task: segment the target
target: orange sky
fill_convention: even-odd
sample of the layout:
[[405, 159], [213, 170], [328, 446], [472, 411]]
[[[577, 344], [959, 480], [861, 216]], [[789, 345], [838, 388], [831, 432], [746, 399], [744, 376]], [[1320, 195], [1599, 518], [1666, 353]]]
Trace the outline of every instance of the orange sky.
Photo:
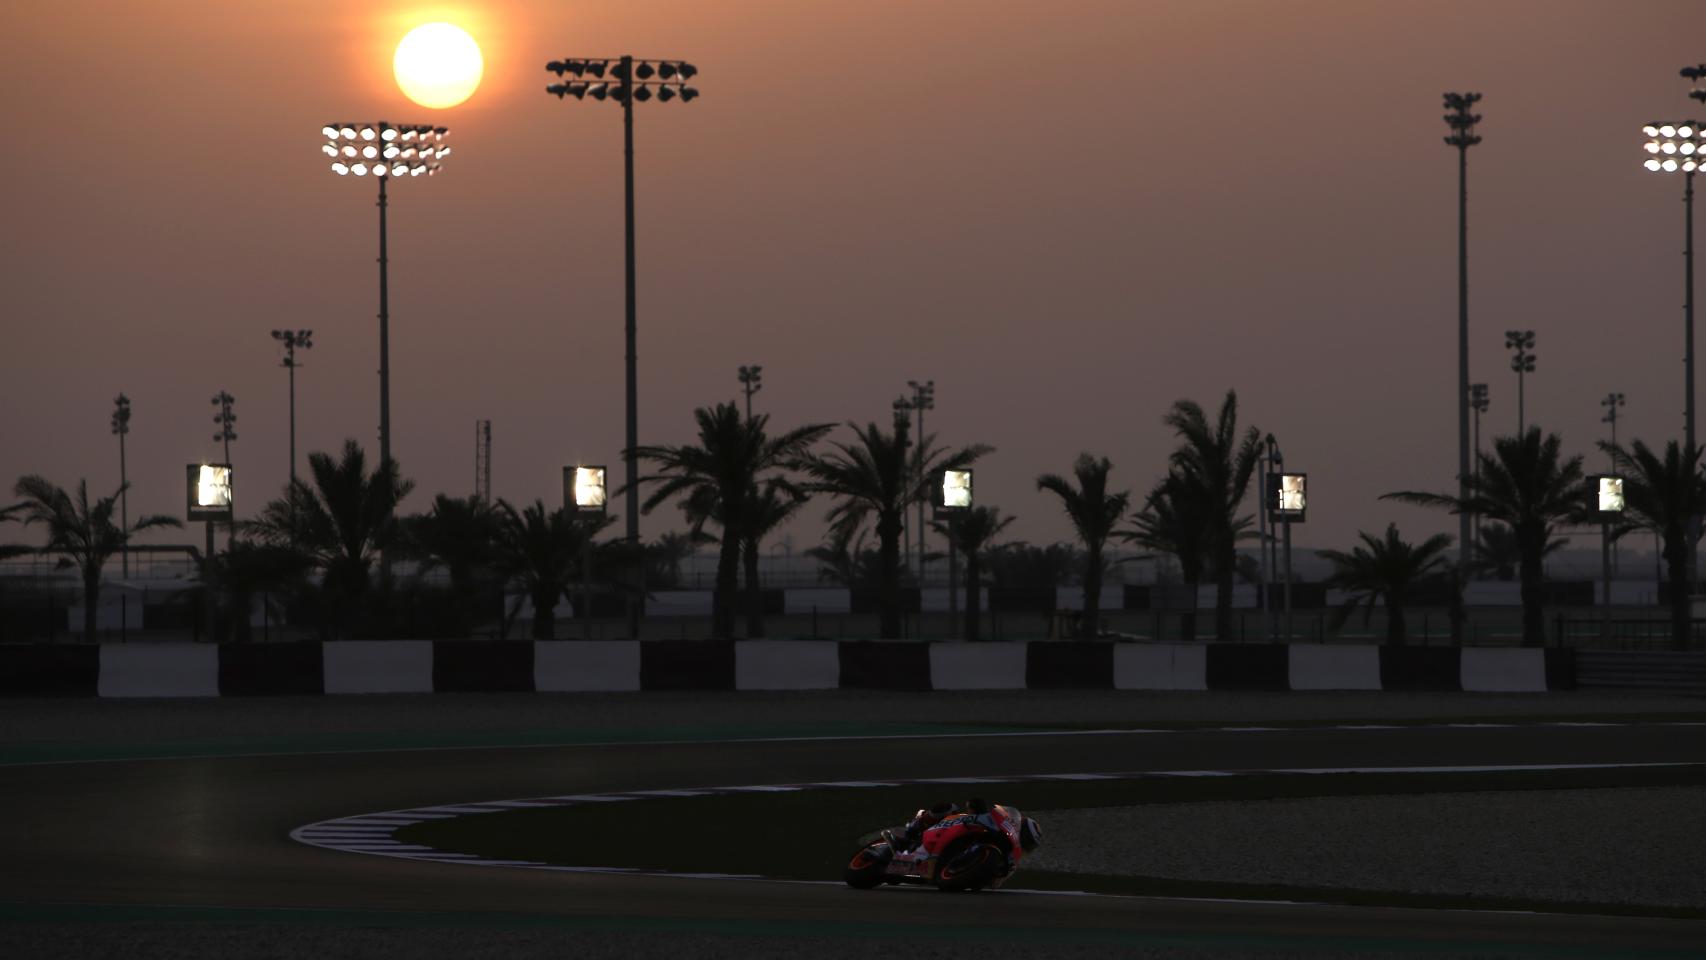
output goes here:
[[[1440, 142], [1442, 90], [1483, 90], [1486, 142], [1471, 152], [1473, 378], [1493, 385], [1487, 434], [1515, 426], [1515, 387], [1501, 343], [1506, 327], [1539, 331], [1527, 410], [1579, 451], [1601, 436], [1599, 398], [1612, 389], [1629, 395], [1622, 435], [1661, 441], [1681, 433], [1681, 184], [1640, 170], [1639, 124], [1692, 112], [1676, 68], [1706, 59], [1698, 2], [1090, 2], [694, 2], [236, 3], [70, 1], [11, 6], [0, 21], [0, 96], [9, 135], [0, 159], [5, 225], [0, 231], [0, 479], [28, 472], [115, 488], [118, 456], [106, 424], [114, 394], [132, 397], [131, 512], [182, 511], [181, 464], [214, 454], [211, 394], [236, 395], [239, 509], [253, 509], [285, 479], [285, 378], [270, 328], [313, 327], [316, 345], [298, 376], [299, 448], [330, 449], [348, 435], [377, 446], [374, 185], [332, 176], [316, 150], [325, 120], [435, 121], [454, 130], [444, 175], [391, 191], [393, 446], [424, 507], [433, 492], [472, 492], [474, 419], [493, 419], [496, 493], [555, 501], [564, 462], [618, 462], [622, 431], [621, 136], [618, 107], [545, 97], [545, 60], [582, 54], [685, 57], [702, 67], [698, 102], [642, 105], [637, 114], [642, 442], [688, 440], [692, 407], [736, 396], [739, 364], [764, 364], [759, 407], [783, 421], [882, 419], [909, 378], [937, 381], [931, 432], [999, 448], [978, 470], [978, 497], [1020, 517], [1014, 535], [1043, 542], [1070, 536], [1055, 504], [1032, 486], [1085, 448], [1114, 458], [1119, 481], [1144, 490], [1165, 468], [1164, 408], [1181, 395], [1215, 403], [1228, 386], [1313, 483], [1305, 545], [1335, 546], [1395, 518], [1413, 535], [1454, 524], [1374, 497], [1397, 487], [1447, 488], [1455, 466], [1455, 156]], [[437, 113], [412, 106], [390, 82], [390, 49], [410, 26], [437, 18], [463, 23], [486, 48], [486, 83], [466, 105]], [[819, 508], [792, 529], [796, 551], [817, 542]], [[648, 537], [676, 524], [663, 513], [643, 525]]]

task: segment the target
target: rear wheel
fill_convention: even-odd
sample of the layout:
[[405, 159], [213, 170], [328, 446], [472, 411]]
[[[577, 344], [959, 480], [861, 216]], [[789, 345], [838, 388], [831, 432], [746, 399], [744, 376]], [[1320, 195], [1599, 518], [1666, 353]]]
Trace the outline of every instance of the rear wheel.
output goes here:
[[848, 864], [844, 873], [844, 880], [847, 885], [856, 889], [869, 889], [877, 886], [884, 881], [886, 869], [893, 856], [891, 848], [885, 843], [878, 843], [861, 849], [852, 858]]
[[974, 843], [943, 859], [937, 871], [936, 882], [938, 889], [945, 891], [968, 891], [981, 889], [998, 877], [1005, 864], [1005, 856], [996, 846], [983, 843]]

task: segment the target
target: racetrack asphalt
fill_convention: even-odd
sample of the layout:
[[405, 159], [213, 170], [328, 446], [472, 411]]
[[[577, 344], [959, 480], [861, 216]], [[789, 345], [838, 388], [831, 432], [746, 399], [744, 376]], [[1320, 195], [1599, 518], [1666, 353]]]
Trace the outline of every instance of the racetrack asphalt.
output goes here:
[[[148, 937], [187, 948], [161, 956], [236, 955], [227, 947], [195, 947], [210, 930], [332, 929], [332, 940], [273, 935], [274, 956], [324, 954], [342, 931], [353, 945], [375, 929], [482, 928], [500, 943], [541, 927], [590, 937], [626, 955], [689, 955], [680, 938], [716, 944], [706, 955], [757, 955], [789, 942], [845, 942], [849, 956], [903, 944], [977, 945], [983, 955], [1032, 956], [1090, 948], [1137, 956], [1706, 956], [1706, 923], [1676, 920], [1009, 894], [950, 897], [920, 890], [850, 891], [840, 886], [610, 875], [578, 875], [389, 860], [306, 847], [289, 840], [290, 830], [317, 820], [383, 810], [519, 797], [734, 784], [1107, 771], [1347, 766], [1706, 762], [1704, 728], [1631, 722], [1612, 725], [1421, 726], [1386, 729], [1301, 728], [964, 737], [955, 734], [872, 739], [844, 730], [834, 739], [786, 739], [832, 715], [860, 714], [874, 700], [821, 697], [651, 701], [642, 694], [603, 703], [632, 723], [682, 710], [707, 730], [740, 727], [742, 740], [618, 738], [623, 724], [587, 724], [586, 729], [628, 742], [430, 748], [433, 735], [448, 732], [442, 716], [404, 750], [318, 740], [294, 753], [275, 731], [265, 755], [0, 764], [0, 821], [6, 824], [0, 887], [0, 948], [10, 956], [63, 955], [71, 932], [108, 923], [119, 936]], [[963, 722], [1048, 723], [1023, 695], [961, 700]], [[1139, 699], [1086, 694], [1068, 722], [1143, 722]], [[419, 700], [302, 700], [302, 715], [381, 714]], [[950, 722], [938, 694], [887, 696], [884, 715]], [[1605, 700], [1526, 700], [1530, 713], [1605, 716]], [[1410, 717], [1486, 716], [1496, 700], [1464, 696]], [[1366, 701], [1292, 696], [1336, 720], [1376, 712]], [[683, 844], [717, 823], [635, 823], [635, 829], [676, 833]], [[455, 945], [447, 935], [408, 955], [476, 955]], [[1650, 712], [1706, 711], [1706, 704], [1670, 700]], [[1194, 720], [1228, 716], [1205, 697]], [[753, 842], [786, 842], [797, 822]], [[124, 718], [127, 705], [104, 704], [103, 718]], [[562, 942], [547, 938], [538, 955], [561, 955]], [[897, 810], [872, 810], [873, 826], [895, 819]], [[542, 702], [520, 694], [513, 702], [523, 714]], [[36, 701], [45, 714], [86, 709]], [[455, 715], [457, 700], [449, 697], [431, 708]], [[487, 731], [493, 744], [506, 741], [497, 724]], [[516, 946], [506, 956], [534, 955]]]

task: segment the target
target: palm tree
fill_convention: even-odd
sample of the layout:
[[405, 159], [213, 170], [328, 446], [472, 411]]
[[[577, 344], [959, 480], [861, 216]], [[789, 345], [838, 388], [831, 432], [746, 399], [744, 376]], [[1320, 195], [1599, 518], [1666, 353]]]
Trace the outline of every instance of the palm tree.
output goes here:
[[995, 536], [1013, 522], [1013, 517], [1002, 517], [996, 507], [979, 506], [944, 520], [934, 521], [931, 526], [949, 540], [951, 547], [965, 558], [966, 564], [964, 585], [965, 601], [964, 640], [976, 642], [979, 638], [979, 622], [980, 592], [983, 556]]
[[1492, 452], [1481, 451], [1478, 456], [1480, 470], [1465, 479], [1468, 497], [1413, 491], [1390, 492], [1381, 498], [1444, 509], [1454, 514], [1466, 512], [1508, 525], [1517, 543], [1523, 612], [1523, 644], [1542, 647], [1545, 641], [1544, 606], [1544, 556], [1556, 526], [1582, 519], [1586, 502], [1581, 455], [1562, 459], [1560, 438], [1556, 433], [1543, 436], [1539, 427], [1530, 427], [1523, 436], [1495, 438]]
[[1201, 508], [1206, 558], [1214, 572], [1216, 584], [1216, 635], [1223, 640], [1232, 635], [1232, 593], [1236, 569], [1236, 544], [1250, 520], [1237, 514], [1256, 466], [1260, 445], [1260, 433], [1253, 425], [1240, 434], [1237, 428], [1237, 400], [1235, 392], [1228, 390], [1215, 422], [1211, 425], [1201, 407], [1191, 400], [1177, 400], [1164, 419], [1183, 443], [1170, 457], [1171, 467]]
[[407, 517], [402, 521], [403, 546], [421, 561], [422, 573], [441, 566], [448, 574], [451, 592], [464, 618], [471, 622], [480, 586], [478, 579], [481, 572], [490, 568], [495, 562], [499, 515], [491, 503], [478, 496], [459, 498], [438, 494], [429, 512]]
[[669, 498], [681, 495], [684, 509], [697, 532], [707, 520], [718, 524], [722, 531], [713, 600], [713, 630], [715, 637], [732, 637], [742, 539], [748, 535], [753, 495], [761, 484], [777, 482], [792, 490], [778, 472], [796, 465], [806, 454], [810, 446], [832, 429], [831, 423], [804, 426], [774, 438], [766, 435], [767, 414], [745, 419], [733, 402], [694, 411], [699, 429], [698, 445], [636, 447], [637, 456], [658, 465], [658, 474], [639, 478], [639, 482], [659, 484], [642, 507], [647, 513]]
[[497, 505], [498, 527], [498, 567], [506, 582], [519, 582], [533, 609], [532, 638], [541, 640], [554, 638], [555, 607], [581, 572], [581, 561], [596, 534], [615, 521], [615, 517], [603, 514], [578, 513], [563, 509], [548, 511], [541, 499], [519, 511], [507, 501], [500, 499]]
[[658, 539], [648, 546], [649, 563], [646, 583], [655, 585], [657, 589], [679, 589], [682, 578], [682, 562], [695, 553], [701, 540], [690, 533], [669, 531], [660, 535]]
[[1083, 628], [1087, 636], [1094, 636], [1100, 633], [1100, 595], [1105, 566], [1103, 553], [1106, 542], [1128, 509], [1130, 497], [1128, 492], [1108, 493], [1108, 480], [1111, 464], [1107, 458], [1098, 459], [1084, 452], [1074, 464], [1076, 487], [1066, 478], [1052, 473], [1037, 478], [1037, 489], [1054, 493], [1060, 500], [1086, 550], [1083, 584]]
[[818, 578], [820, 582], [838, 583], [847, 588], [869, 588], [879, 584], [880, 550], [866, 546], [866, 532], [860, 529], [851, 536], [836, 533], [824, 544], [807, 550], [805, 555], [819, 562]]
[[261, 594], [271, 607], [269, 593], [289, 591], [301, 585], [313, 564], [308, 556], [291, 547], [238, 539], [233, 541], [225, 552], [198, 560], [198, 575], [210, 593], [219, 597], [225, 613], [214, 617], [216, 637], [223, 636], [228, 628], [235, 642], [246, 642], [253, 637], [249, 614], [255, 595]]
[[1388, 643], [1402, 646], [1406, 637], [1404, 610], [1411, 588], [1416, 584], [1449, 576], [1452, 572], [1450, 563], [1444, 554], [1453, 540], [1449, 535], [1437, 534], [1417, 545], [1401, 540], [1396, 524], [1388, 524], [1384, 537], [1378, 538], [1365, 532], [1358, 532], [1363, 543], [1348, 553], [1334, 550], [1320, 550], [1319, 555], [1334, 564], [1334, 573], [1326, 580], [1326, 587], [1345, 590], [1350, 596], [1335, 612], [1333, 628], [1336, 632], [1358, 606], [1366, 606], [1364, 617], [1365, 626], [1377, 603], [1383, 603], [1387, 614]]
[[[1518, 546], [1514, 535], [1509, 526], [1502, 523], [1479, 524], [1479, 542], [1473, 545], [1470, 573], [1508, 583], [1516, 579], [1520, 558]], [[1542, 557], [1549, 557], [1568, 543], [1567, 538], [1550, 538], [1542, 551]]]
[[182, 526], [177, 518], [165, 515], [146, 515], [127, 527], [115, 522], [114, 513], [117, 500], [127, 487], [122, 486], [111, 496], [99, 499], [91, 505], [87, 491], [87, 480], [80, 480], [75, 497], [39, 475], [25, 475], [16, 482], [14, 494], [25, 499], [8, 509], [26, 525], [41, 523], [46, 526], [48, 535], [47, 550], [61, 554], [60, 567], [77, 567], [82, 578], [84, 590], [84, 637], [91, 641], [95, 638], [101, 571], [106, 561], [128, 543], [135, 533], [152, 528]]
[[758, 573], [761, 540], [768, 534], [788, 521], [807, 500], [800, 491], [782, 483], [772, 482], [765, 484], [763, 491], [749, 491], [746, 532], [742, 539], [743, 562], [747, 604], [747, 638], [764, 637], [763, 614], [763, 600]]
[[1662, 458], [1638, 439], [1628, 449], [1603, 443], [1601, 447], [1612, 455], [1614, 463], [1625, 475], [1625, 532], [1629, 529], [1650, 529], [1660, 536], [1670, 586], [1669, 601], [1672, 624], [1672, 646], [1679, 650], [1687, 649], [1691, 639], [1690, 586], [1688, 580], [1688, 568], [1694, 533], [1694, 518], [1706, 512], [1706, 477], [1701, 473], [1701, 448], [1669, 441]]
[[1208, 527], [1208, 509], [1202, 488], [1189, 482], [1176, 470], [1156, 484], [1148, 495], [1142, 512], [1134, 516], [1131, 528], [1118, 534], [1122, 539], [1155, 553], [1174, 556], [1179, 564], [1181, 578], [1192, 605], [1181, 612], [1181, 637], [1186, 643], [1196, 639], [1196, 592], [1202, 577], [1209, 550]]
[[370, 586], [369, 572], [375, 555], [397, 542], [399, 526], [394, 508], [413, 488], [414, 482], [400, 478], [395, 461], [383, 461], [369, 474], [363, 448], [353, 440], [346, 440], [338, 461], [320, 450], [308, 455], [310, 484], [299, 477], [287, 484], [285, 496], [268, 502], [256, 519], [242, 526], [261, 542], [303, 550], [324, 574], [323, 587], [335, 619], [345, 627]]
[[806, 491], [827, 493], [841, 500], [828, 514], [832, 536], [846, 540], [873, 518], [879, 543], [879, 585], [880, 629], [883, 637], [898, 637], [901, 632], [901, 606], [899, 590], [900, 540], [905, 510], [929, 497], [930, 478], [945, 469], [963, 469], [994, 449], [984, 445], [970, 445], [951, 452], [934, 447], [934, 436], [924, 436], [910, 457], [909, 423], [904, 416], [895, 418], [893, 432], [883, 432], [874, 422], [862, 428], [850, 423], [856, 437], [853, 443], [834, 442], [830, 453], [809, 458], [802, 466], [811, 480], [805, 487]]

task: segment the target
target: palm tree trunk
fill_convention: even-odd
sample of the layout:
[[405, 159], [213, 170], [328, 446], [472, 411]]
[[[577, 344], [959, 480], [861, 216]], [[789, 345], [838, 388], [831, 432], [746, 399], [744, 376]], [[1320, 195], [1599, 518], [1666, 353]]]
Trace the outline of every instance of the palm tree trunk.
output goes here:
[[1388, 624], [1387, 637], [1388, 643], [1395, 646], [1401, 646], [1406, 643], [1407, 627], [1404, 614], [1403, 602], [1394, 598], [1388, 593], [1385, 603]]
[[966, 557], [965, 602], [964, 639], [972, 642], [979, 641], [980, 573], [979, 553], [968, 553]]
[[747, 621], [746, 637], [751, 638], [759, 638], [764, 636], [763, 612], [763, 598], [759, 580], [758, 569], [759, 554], [757, 541], [749, 539], [743, 543], [743, 559], [745, 583]]
[[1197, 622], [1196, 605], [1200, 587], [1201, 567], [1200, 558], [1188, 564], [1181, 558], [1181, 567], [1182, 579], [1188, 596], [1189, 604], [1181, 613], [1181, 641], [1189, 644], [1197, 639]]
[[1084, 636], [1093, 638], [1099, 635], [1101, 581], [1102, 573], [1101, 545], [1089, 545], [1087, 552], [1087, 564], [1083, 588], [1083, 622], [1082, 632]]
[[1220, 552], [1219, 561], [1216, 565], [1216, 607], [1215, 614], [1217, 641], [1222, 643], [1232, 641], [1232, 599], [1236, 554], [1229, 546]]
[[1532, 548], [1526, 542], [1522, 547], [1519, 573], [1521, 581], [1520, 590], [1523, 613], [1523, 646], [1540, 647], [1545, 646], [1544, 600], [1544, 568], [1540, 545], [1536, 543]]
[[531, 630], [532, 638], [536, 640], [548, 640], [554, 638], [554, 611], [556, 604], [557, 591], [540, 589], [534, 591], [531, 598], [534, 614]]
[[899, 541], [901, 526], [898, 515], [883, 514], [880, 518], [877, 526], [879, 538], [879, 582], [880, 634], [883, 639], [892, 639], [900, 637], [902, 630], [898, 577], [899, 573]]
[[100, 571], [97, 567], [84, 572], [84, 638], [86, 642], [96, 642], [97, 611], [100, 583]]
[[737, 593], [737, 578], [740, 561], [740, 540], [725, 528], [720, 547], [715, 585], [713, 593], [713, 636], [718, 639], [729, 639], [733, 637], [734, 609], [734, 599]]

